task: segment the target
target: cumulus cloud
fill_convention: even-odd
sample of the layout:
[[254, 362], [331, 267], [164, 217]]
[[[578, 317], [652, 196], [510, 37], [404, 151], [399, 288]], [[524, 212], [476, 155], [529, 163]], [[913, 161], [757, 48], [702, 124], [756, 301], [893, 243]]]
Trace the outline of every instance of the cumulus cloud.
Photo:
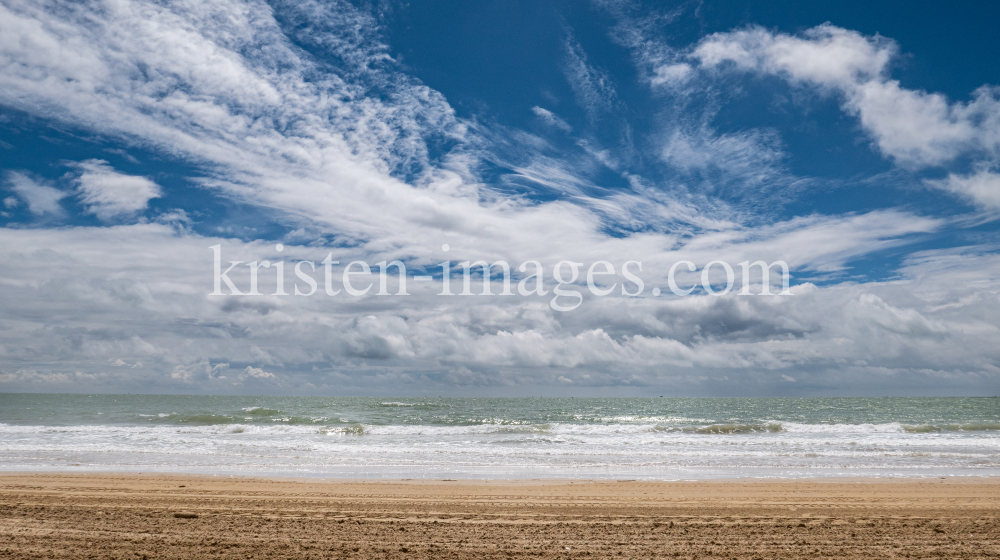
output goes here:
[[274, 379], [275, 375], [271, 373], [265, 371], [261, 368], [255, 368], [248, 365], [243, 372], [241, 377], [244, 379]]
[[127, 175], [116, 172], [106, 161], [93, 159], [74, 164], [80, 172], [76, 180], [79, 199], [88, 211], [103, 220], [109, 220], [125, 216], [133, 215], [146, 209], [150, 200], [163, 196], [160, 187], [152, 181], [144, 177]]
[[730, 62], [743, 69], [785, 74], [791, 79], [831, 87], [845, 88], [853, 84], [881, 77], [888, 63], [899, 49], [894, 43], [880, 38], [869, 39], [856, 32], [836, 27], [829, 24], [824, 24], [806, 31], [802, 37], [773, 33], [761, 28], [714, 34], [703, 39], [692, 54], [705, 66], [716, 66], [724, 62]]

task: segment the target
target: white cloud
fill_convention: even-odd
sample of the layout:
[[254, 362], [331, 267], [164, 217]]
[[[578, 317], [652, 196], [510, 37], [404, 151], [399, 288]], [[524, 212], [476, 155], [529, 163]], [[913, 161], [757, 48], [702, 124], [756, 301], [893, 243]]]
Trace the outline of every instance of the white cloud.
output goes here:
[[[804, 381], [846, 363], [905, 372], [918, 368], [946, 369], [969, 379], [992, 379], [985, 366], [1000, 359], [1000, 300], [991, 292], [994, 255], [927, 254], [908, 266], [899, 282], [796, 287], [785, 297], [590, 298], [575, 312], [558, 314], [543, 301], [517, 297], [454, 298], [443, 304], [435, 286], [410, 285], [411, 297], [307, 297], [211, 298], [211, 252], [207, 246], [222, 242], [227, 260], [321, 260], [329, 249], [287, 244], [280, 255], [270, 243], [204, 238], [155, 223], [101, 228], [2, 230], [0, 257], [8, 264], [0, 278], [7, 296], [0, 303], [0, 327], [8, 334], [0, 346], [0, 360], [6, 368], [58, 373], [67, 370], [100, 373], [119, 388], [137, 386], [167, 390], [190, 386], [205, 390], [224, 390], [236, 381], [281, 379], [286, 390], [338, 385], [344, 375], [353, 387], [446, 390], [452, 377], [468, 385], [559, 384], [562, 376], [581, 386], [682, 383], [681, 377], [722, 371], [752, 377], [753, 372], [774, 371]], [[687, 256], [700, 263], [719, 254], [731, 261], [766, 251], [782, 251], [795, 262], [805, 259], [822, 269], [906, 230], [904, 217], [883, 214], [844, 221], [815, 220], [742, 234], [742, 239], [704, 238], [685, 250], [643, 262], [646, 286], [665, 286], [666, 264]], [[274, 280], [266, 268], [261, 275], [261, 292], [274, 292]], [[16, 378], [17, 388], [43, 387], [40, 378]], [[356, 250], [336, 249], [342, 263], [363, 255]], [[240, 286], [247, 282], [245, 269], [231, 275]], [[120, 362], [142, 367], [107, 367]], [[288, 270], [288, 290], [295, 277]]]
[[81, 172], [76, 179], [79, 198], [81, 202], [89, 211], [103, 220], [110, 220], [125, 216], [133, 215], [147, 208], [149, 200], [163, 196], [160, 187], [152, 181], [144, 177], [125, 175], [117, 172], [104, 160], [91, 159], [74, 164]]
[[[630, 50], [641, 80], [648, 82], [657, 104], [644, 119], [654, 124], [651, 136], [661, 144], [657, 150], [663, 162], [670, 166], [669, 172], [657, 179], [657, 190], [697, 196], [696, 206], [702, 216], [737, 221], [777, 212], [798, 193], [814, 183], [807, 178], [797, 177], [786, 167], [782, 140], [775, 130], [761, 128], [720, 133], [715, 128], [720, 106], [720, 90], [705, 82], [703, 68], [693, 65], [689, 50], [676, 49], [665, 30], [689, 9], [683, 6], [661, 13], [628, 2], [600, 1], [596, 2], [617, 20], [612, 29], [611, 38]], [[625, 150], [625, 155], [635, 157], [634, 153]]]
[[881, 77], [887, 64], [898, 51], [895, 43], [880, 38], [868, 39], [856, 32], [824, 24], [805, 32], [801, 38], [785, 34], [775, 34], [761, 28], [714, 34], [703, 39], [693, 52], [693, 56], [708, 68], [728, 61], [743, 69], [785, 75], [792, 80], [845, 89], [859, 82], [864, 82]]
[[[9, 171], [6, 177], [8, 188], [20, 197], [27, 205], [31, 213], [37, 216], [47, 215], [54, 216], [62, 216], [66, 213], [58, 201], [67, 196], [64, 191], [42, 184], [26, 174], [21, 172]], [[3, 202], [8, 209], [16, 205], [16, 200], [7, 199]]]
[[[490, 196], [482, 185], [468, 181], [461, 153], [437, 166], [431, 166], [424, 137], [462, 138], [465, 129], [439, 94], [395, 72], [378, 45], [341, 45], [345, 60], [358, 66], [343, 70], [361, 81], [372, 80], [391, 90], [385, 102], [364, 94], [364, 88], [325, 72], [289, 42], [272, 18], [250, 18], [249, 13], [271, 13], [268, 6], [247, 9], [238, 1], [192, 6], [176, 13], [154, 3], [136, 2], [112, 3], [102, 8], [100, 29], [91, 30], [88, 5], [69, 12], [27, 2], [5, 6], [1, 22], [11, 39], [0, 52], [0, 101], [33, 113], [42, 113], [109, 134], [152, 145], [206, 167], [213, 175], [202, 182], [206, 187], [302, 221], [315, 229], [359, 240], [375, 240], [377, 250], [413, 255], [461, 236], [464, 245], [485, 252], [530, 252], [538, 225], [558, 222], [590, 239], [602, 237], [600, 220], [581, 212], [563, 212], [558, 205], [531, 206], [517, 200]], [[374, 25], [347, 5], [322, 6], [302, 4], [286, 7], [288, 12], [309, 11], [312, 28], [324, 25], [344, 27], [301, 39], [325, 42]], [[232, 45], [255, 45], [246, 52], [261, 53], [259, 58], [241, 56]], [[411, 185], [394, 175], [402, 169], [413, 173]], [[588, 241], [566, 239], [559, 245], [585, 247]], [[64, 65], [69, 50], [76, 63]], [[503, 240], [502, 231], [520, 238]]]
[[663, 161], [679, 171], [694, 177], [701, 177], [701, 189], [710, 195], [731, 200], [740, 197], [747, 197], [746, 205], [766, 205], [774, 202], [768, 195], [790, 188], [797, 180], [785, 170], [786, 155], [779, 135], [773, 130], [749, 130], [733, 133], [721, 134], [704, 126], [696, 128], [681, 127], [665, 135], [661, 155]]
[[564, 45], [566, 60], [564, 71], [567, 79], [577, 99], [578, 104], [586, 110], [591, 120], [595, 120], [616, 106], [618, 99], [614, 84], [607, 72], [590, 64], [586, 54], [579, 42], [571, 35], [566, 38]]
[[690, 78], [693, 72], [691, 66], [685, 63], [677, 63], [673, 64], [668, 64], [660, 66], [655, 69], [655, 73], [650, 82], [655, 86], [660, 86], [678, 84], [683, 84]]
[[[267, 6], [245, 10], [244, 3], [233, 0], [170, 11], [155, 3], [138, 1], [108, 4], [96, 20], [89, 19], [90, 5], [81, 5], [74, 11], [59, 11], [44, 3], [22, 2], [4, 6], [2, 22], [12, 38], [0, 52], [0, 102], [167, 151], [209, 170], [203, 186], [264, 208], [313, 231], [334, 234], [371, 246], [367, 250], [385, 257], [418, 257], [416, 264], [433, 264], [445, 258], [434, 249], [446, 241], [456, 250], [510, 260], [580, 258], [613, 250], [638, 257], [655, 252], [661, 243], [651, 236], [623, 242], [606, 237], [608, 221], [624, 217], [630, 225], [632, 208], [642, 207], [653, 228], [664, 230], [681, 219], [705, 220], [676, 212], [683, 205], [661, 193], [654, 197], [619, 194], [601, 199], [575, 194], [544, 205], [492, 192], [469, 172], [478, 165], [475, 141], [439, 161], [431, 161], [425, 142], [435, 138], [465, 139], [470, 126], [458, 121], [442, 96], [398, 72], [380, 44], [341, 44], [336, 42], [375, 25], [348, 5], [319, 6], [307, 3], [282, 7], [287, 16], [311, 22], [298, 40], [317, 41], [341, 54], [348, 67], [331, 74], [291, 44], [273, 19], [248, 17], [250, 13], [271, 13]], [[614, 101], [614, 91], [605, 76], [587, 65], [577, 45], [569, 50], [582, 101], [597, 108]], [[573, 187], [581, 175], [564, 165], [558, 188]], [[392, 91], [378, 98], [364, 93], [368, 81]], [[399, 179], [401, 169], [409, 170], [409, 184]], [[68, 51], [76, 62], [64, 65]]]
[[255, 368], [248, 365], [243, 372], [241, 377], [244, 379], [274, 379], [275, 375], [271, 373], [265, 371], [261, 368]]
[[541, 120], [548, 125], [563, 131], [568, 132], [572, 130], [571, 126], [564, 120], [548, 110], [538, 106], [534, 106], [531, 111]]
[[918, 167], [944, 164], [965, 153], [980, 154], [997, 157], [1000, 151], [1000, 90], [984, 87], [976, 91], [972, 101], [965, 103], [950, 103], [943, 95], [901, 88], [899, 82], [888, 77], [889, 62], [899, 53], [894, 42], [878, 36], [866, 37], [857, 32], [824, 24], [807, 31], [800, 37], [755, 28], [707, 36], [691, 53], [705, 68], [714, 68], [729, 63], [742, 70], [782, 76], [792, 82], [824, 88], [844, 96], [844, 109], [857, 115], [882, 152], [902, 165]]
[[[666, 15], [634, 15], [635, 7], [627, 3], [599, 2], [619, 19], [612, 36], [632, 50], [639, 70], [648, 73], [651, 85], [671, 86], [660, 92], [666, 105], [664, 122], [682, 123], [664, 131], [663, 160], [687, 173], [700, 172], [704, 193], [735, 194], [741, 184], [766, 206], [781, 202], [780, 198], [810, 185], [810, 180], [793, 177], [780, 164], [780, 142], [769, 141], [766, 131], [748, 131], [719, 135], [710, 126], [718, 105], [710, 100], [699, 112], [697, 101], [716, 89], [704, 83], [704, 72], [735, 70], [780, 76], [798, 87], [809, 87], [840, 96], [844, 110], [857, 116], [878, 149], [904, 167], [915, 168], [960, 163], [965, 156], [993, 169], [1000, 158], [1000, 89], [985, 85], [973, 92], [971, 102], [952, 103], [943, 95], [903, 88], [888, 75], [900, 49], [894, 41], [878, 35], [870, 37], [825, 23], [796, 36], [755, 27], [707, 36], [688, 50], [675, 49], [662, 39], [662, 26], [676, 18], [683, 9]], [[947, 181], [928, 181], [929, 185], [956, 192], [986, 208], [995, 208], [989, 174], [981, 171], [971, 175], [951, 175]], [[768, 197], [768, 189], [778, 196], [778, 201]]]
[[1000, 174], [984, 170], [973, 174], [965, 175], [949, 174], [947, 178], [942, 180], [931, 180], [925, 181], [931, 186], [944, 190], [952, 192], [985, 208], [993, 211], [1000, 210]]
[[[537, 157], [513, 167], [518, 175], [559, 193], [555, 202], [537, 203], [505, 195], [475, 177], [488, 137], [457, 117], [442, 96], [401, 73], [375, 34], [376, 24], [346, 3], [281, 5], [297, 36], [289, 40], [265, 3], [229, 0], [172, 7], [141, 1], [62, 5], [14, 0], [0, 6], [0, 103], [164, 152], [205, 169], [202, 186], [266, 209], [304, 231], [338, 235], [338, 248], [288, 244], [280, 255], [271, 243], [206, 238], [166, 223], [90, 228], [0, 230], [1, 281], [6, 295], [0, 301], [0, 363], [18, 372], [0, 378], [20, 388], [79, 382], [64, 371], [104, 372], [114, 360], [143, 365], [101, 374], [116, 388], [224, 390], [237, 381], [275, 377], [298, 391], [449, 388], [452, 383], [501, 386], [517, 383], [599, 385], [683, 383], [705, 373], [786, 370], [802, 383], [851, 363], [861, 380], [875, 367], [911, 374], [920, 368], [945, 370], [990, 383], [989, 364], [997, 363], [998, 303], [987, 285], [949, 284], [940, 267], [950, 255], [927, 255], [897, 282], [828, 287], [798, 286], [790, 298], [612, 298], [588, 301], [575, 313], [558, 315], [545, 302], [519, 298], [463, 298], [444, 303], [430, 289], [397, 299], [309, 297], [211, 298], [210, 244], [224, 244], [227, 260], [320, 260], [335, 249], [342, 260], [408, 258], [409, 266], [434, 266], [445, 259], [542, 260], [550, 272], [554, 261], [642, 260], [648, 287], [663, 286], [669, 265], [684, 257], [701, 264], [717, 259], [784, 258], [797, 270], [837, 275], [855, 259], [940, 227], [942, 221], [893, 210], [842, 216], [808, 216], [754, 228], [668, 195], [651, 182], [627, 175], [634, 191], [587, 197], [596, 186], [573, 163]], [[670, 137], [662, 156], [677, 169], [704, 169], [727, 157], [731, 180], [763, 185], [772, 179], [783, 152], [765, 131], [720, 136], [696, 123], [684, 137]], [[811, 62], [779, 49], [757, 56], [796, 73], [798, 80], [832, 85], [880, 81], [882, 44], [840, 33], [801, 39], [822, 53], [854, 49], [861, 53], [843, 68]], [[143, 209], [159, 191], [147, 178], [124, 176], [93, 160], [80, 165], [91, 186], [80, 183], [81, 200], [108, 218]], [[596, 117], [619, 102], [608, 75], [590, 66], [579, 44], [567, 43], [567, 75], [581, 104]], [[36, 207], [57, 208], [59, 191], [32, 182]], [[733, 60], [756, 53], [753, 41], [730, 41]], [[454, 140], [460, 148], [440, 157], [427, 147], [436, 139]], [[538, 137], [511, 134], [506, 140], [532, 149], [546, 147]], [[608, 236], [609, 223], [648, 227], [628, 236]], [[681, 79], [680, 63], [663, 53], [664, 76]], [[308, 56], [309, 47], [334, 54], [336, 69]], [[262, 291], [272, 293], [271, 275], [263, 274]], [[972, 266], [996, 266], [981, 254]], [[184, 225], [185, 214], [163, 219]]]
[[593, 3], [605, 10], [617, 20], [611, 31], [611, 38], [632, 52], [637, 67], [653, 86], [667, 87], [683, 85], [692, 75], [692, 67], [682, 60], [682, 53], [658, 37], [661, 31], [669, 26], [687, 10], [686, 6], [677, 7], [667, 12], [649, 11], [647, 6], [640, 14], [636, 4], [614, 0], [595, 0]]

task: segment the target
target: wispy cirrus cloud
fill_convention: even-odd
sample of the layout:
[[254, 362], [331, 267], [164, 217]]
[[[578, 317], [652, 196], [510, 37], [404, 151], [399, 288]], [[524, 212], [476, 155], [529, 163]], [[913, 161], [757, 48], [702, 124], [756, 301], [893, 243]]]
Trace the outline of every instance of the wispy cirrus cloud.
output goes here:
[[571, 33], [567, 33], [564, 43], [565, 59], [564, 71], [568, 82], [576, 96], [578, 104], [585, 109], [590, 119], [595, 120], [614, 109], [618, 102], [616, 89], [610, 75], [605, 71], [591, 64], [582, 46]]

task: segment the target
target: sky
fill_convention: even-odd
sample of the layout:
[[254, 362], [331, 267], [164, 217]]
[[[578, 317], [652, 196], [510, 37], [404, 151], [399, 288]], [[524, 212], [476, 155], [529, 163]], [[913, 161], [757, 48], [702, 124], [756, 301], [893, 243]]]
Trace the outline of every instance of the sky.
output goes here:
[[[0, 0], [0, 391], [138, 393], [526, 396], [841, 396], [1000, 395], [1000, 40], [994, 30], [1000, 7], [992, 3], [723, 1], [637, 2], [615, 0], [467, 2]], [[760, 275], [743, 278], [740, 262], [788, 263], [788, 291], [772, 267], [767, 296]], [[487, 276], [470, 264], [470, 295], [463, 295], [463, 262], [508, 262], [513, 276], [506, 296], [500, 269]], [[219, 273], [248, 292], [255, 262], [260, 295], [235, 295]], [[393, 266], [381, 286], [378, 262], [405, 265], [406, 289]], [[695, 288], [685, 296], [670, 290], [670, 269], [678, 286]], [[446, 268], [454, 295], [442, 295]], [[727, 293], [726, 264], [736, 271]]]

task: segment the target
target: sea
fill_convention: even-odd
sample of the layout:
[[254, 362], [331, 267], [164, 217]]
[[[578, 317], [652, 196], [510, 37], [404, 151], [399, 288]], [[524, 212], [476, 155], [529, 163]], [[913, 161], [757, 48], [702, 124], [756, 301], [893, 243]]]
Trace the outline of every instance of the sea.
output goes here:
[[1000, 476], [1000, 398], [426, 398], [32, 394], [0, 394], [0, 471], [126, 472], [382, 479], [546, 479], [689, 480], [746, 478]]

